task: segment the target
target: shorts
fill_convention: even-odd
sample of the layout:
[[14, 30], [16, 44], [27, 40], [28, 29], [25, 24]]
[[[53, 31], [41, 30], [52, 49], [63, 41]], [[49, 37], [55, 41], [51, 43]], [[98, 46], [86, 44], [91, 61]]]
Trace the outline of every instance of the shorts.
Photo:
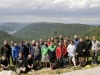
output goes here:
[[38, 56], [34, 56], [34, 61], [40, 61], [40, 55], [36, 55]]
[[54, 61], [55, 63], [56, 57], [54, 56], [49, 55], [49, 62], [53, 63]]
[[42, 55], [42, 62], [49, 62], [49, 59], [47, 55]]
[[85, 54], [86, 57], [89, 57], [90, 55], [90, 51], [86, 51]]
[[78, 55], [78, 57], [85, 57], [85, 52], [79, 52]]

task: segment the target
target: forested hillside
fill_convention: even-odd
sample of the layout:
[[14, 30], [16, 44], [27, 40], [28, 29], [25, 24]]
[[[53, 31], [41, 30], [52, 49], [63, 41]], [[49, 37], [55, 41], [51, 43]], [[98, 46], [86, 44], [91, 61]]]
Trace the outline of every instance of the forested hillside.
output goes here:
[[12, 35], [19, 38], [33, 40], [31, 39], [39, 40], [41, 38], [46, 39], [52, 36], [55, 37], [60, 35], [61, 34], [64, 36], [70, 36], [70, 38], [73, 38], [74, 35], [77, 34], [84, 32], [86, 32], [90, 29], [95, 27], [93, 26], [82, 24], [69, 24], [55, 23], [39, 23], [35, 24], [37, 23], [33, 23], [29, 25], [28, 25], [20, 30], [14, 34]]
[[3, 31], [0, 30], [0, 45], [2, 45], [4, 40], [8, 40], [10, 44], [11, 39], [13, 41], [15, 41], [19, 42], [20, 40], [21, 39], [16, 39], [16, 38]]

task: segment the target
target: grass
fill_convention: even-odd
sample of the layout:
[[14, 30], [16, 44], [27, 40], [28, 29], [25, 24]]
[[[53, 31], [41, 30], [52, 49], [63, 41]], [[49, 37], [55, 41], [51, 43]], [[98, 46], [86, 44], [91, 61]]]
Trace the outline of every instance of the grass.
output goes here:
[[[21, 75], [34, 75], [32, 74], [37, 75], [49, 75], [50, 74], [51, 75], [64, 73], [73, 71], [74, 70], [80, 70], [84, 68], [84, 69], [88, 69], [84, 67], [76, 67], [72, 66], [74, 67], [66, 68], [58, 69], [52, 70], [49, 68], [42, 69], [37, 71], [31, 72], [25, 73], [27, 74], [22, 73]], [[93, 65], [90, 65], [91, 63], [92, 57], [89, 57], [89, 61], [90, 68], [92, 68], [97, 67]], [[100, 66], [100, 61], [100, 56], [98, 56], [98, 63], [99, 65], [96, 65], [99, 66]], [[10, 67], [14, 65], [12, 65], [12, 60], [10, 60], [10, 64], [11, 62]]]
[[[81, 67], [69, 67], [71, 68], [67, 68], [59, 69], [51, 70], [50, 68], [44, 69], [39, 70], [31, 73], [30, 74], [26, 74], [27, 75], [34, 75], [32, 74], [37, 75], [50, 75], [48, 74], [52, 75], [64, 73], [73, 71], [76, 70], [87, 69], [89, 68]], [[98, 62], [99, 61], [97, 66], [93, 65], [91, 65], [91, 63], [92, 57], [89, 57], [89, 64], [87, 65], [90, 65], [90, 68], [94, 68], [95, 67], [100, 66], [100, 55], [98, 58]], [[25, 75], [25, 74], [21, 74], [21, 75]]]

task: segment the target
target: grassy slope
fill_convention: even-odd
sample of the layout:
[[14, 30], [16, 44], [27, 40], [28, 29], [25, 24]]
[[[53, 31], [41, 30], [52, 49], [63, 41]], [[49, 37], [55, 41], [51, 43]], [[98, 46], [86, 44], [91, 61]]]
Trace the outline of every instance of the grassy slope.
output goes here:
[[48, 23], [50, 24], [44, 23], [33, 24], [35, 23], [31, 24], [21, 29], [21, 30], [14, 34], [12, 35], [16, 37], [17, 36], [19, 38], [33, 40], [31, 39], [39, 40], [41, 38], [46, 39], [52, 36], [55, 37], [60, 35], [61, 34], [65, 35], [63, 36], [65, 37], [66, 36], [70, 36], [72, 39], [74, 35], [77, 34], [82, 33], [80, 32], [86, 31], [94, 26], [90, 26], [82, 24], [68, 24], [54, 23]]
[[81, 34], [79, 35], [82, 37], [87, 36], [85, 35], [89, 35], [91, 39], [93, 36], [96, 36], [99, 41], [100, 39], [100, 26], [92, 28], [86, 32], [84, 32]]
[[20, 39], [16, 39], [16, 38], [3, 31], [0, 30], [0, 45], [2, 45], [4, 40], [7, 40], [10, 44], [11, 39], [13, 41], [20, 41]]

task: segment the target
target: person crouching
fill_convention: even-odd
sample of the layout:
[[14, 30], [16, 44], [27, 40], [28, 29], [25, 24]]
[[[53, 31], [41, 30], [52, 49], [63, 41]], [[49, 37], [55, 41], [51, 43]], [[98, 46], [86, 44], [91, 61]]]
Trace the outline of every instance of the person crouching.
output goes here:
[[26, 71], [25, 61], [25, 57], [24, 59], [22, 53], [19, 53], [19, 55], [17, 59], [16, 60], [16, 67], [17, 69], [16, 70], [17, 74], [21, 74], [19, 73], [24, 72]]
[[8, 70], [9, 68], [9, 62], [5, 53], [4, 53], [0, 61], [0, 70]]
[[32, 72], [33, 66], [34, 61], [31, 54], [29, 54], [26, 60], [27, 70], [30, 71], [31, 70]]

